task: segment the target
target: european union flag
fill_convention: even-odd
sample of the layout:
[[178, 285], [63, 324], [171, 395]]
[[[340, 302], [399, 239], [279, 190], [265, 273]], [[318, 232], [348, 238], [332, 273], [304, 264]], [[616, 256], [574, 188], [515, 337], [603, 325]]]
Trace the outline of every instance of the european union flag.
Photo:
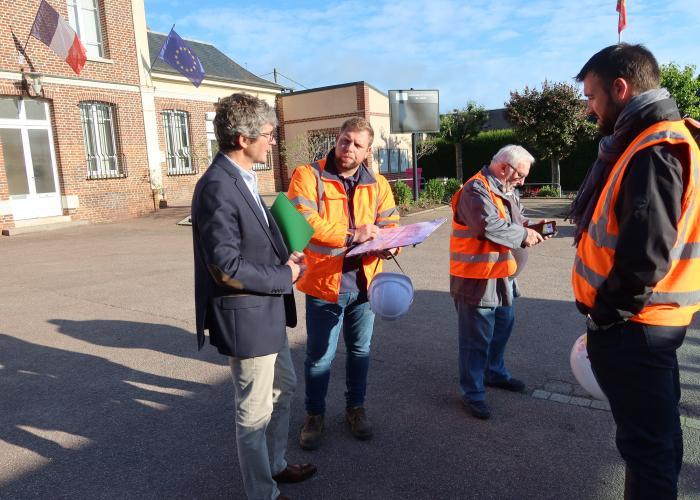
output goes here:
[[205, 76], [204, 70], [200, 60], [194, 52], [172, 28], [159, 54], [159, 58], [167, 63], [178, 71], [192, 82], [195, 87], [199, 87]]

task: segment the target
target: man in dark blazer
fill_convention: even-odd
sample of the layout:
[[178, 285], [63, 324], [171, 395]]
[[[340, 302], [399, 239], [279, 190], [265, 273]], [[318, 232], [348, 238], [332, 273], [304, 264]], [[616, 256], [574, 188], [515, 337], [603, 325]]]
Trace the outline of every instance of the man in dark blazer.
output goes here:
[[275, 140], [276, 117], [273, 109], [264, 101], [248, 95], [234, 94], [217, 102], [214, 126], [220, 152], [195, 187], [192, 205], [192, 222], [194, 251], [196, 322], [199, 349], [204, 345], [204, 330], [209, 330], [210, 343], [229, 359], [235, 390], [236, 416], [236, 438], [240, 468], [247, 498], [256, 500], [284, 498], [277, 489], [277, 482], [299, 482], [315, 474], [316, 467], [310, 464], [290, 465], [285, 460], [291, 398], [296, 386], [296, 378], [284, 327], [297, 325], [292, 285], [305, 270], [304, 255], [296, 252], [290, 256], [275, 222], [258, 193], [254, 163], [266, 163], [268, 150]]

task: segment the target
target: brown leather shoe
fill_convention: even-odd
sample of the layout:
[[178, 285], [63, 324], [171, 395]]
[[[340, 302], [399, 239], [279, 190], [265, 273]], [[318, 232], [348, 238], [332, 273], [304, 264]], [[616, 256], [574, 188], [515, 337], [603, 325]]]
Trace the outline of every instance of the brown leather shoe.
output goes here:
[[324, 415], [313, 415], [307, 414], [304, 424], [300, 432], [299, 441], [301, 447], [306, 450], [315, 450], [320, 446], [324, 424]]
[[315, 474], [317, 469], [315, 465], [311, 464], [288, 464], [286, 468], [277, 474], [276, 474], [271, 477], [278, 483], [297, 483], [305, 480]]
[[279, 495], [276, 500], [291, 500], [290, 497], [285, 496], [283, 495]]
[[346, 418], [350, 426], [350, 430], [354, 437], [360, 440], [368, 440], [372, 438], [373, 434], [372, 427], [367, 417], [363, 406], [357, 406], [355, 407], [346, 408]]

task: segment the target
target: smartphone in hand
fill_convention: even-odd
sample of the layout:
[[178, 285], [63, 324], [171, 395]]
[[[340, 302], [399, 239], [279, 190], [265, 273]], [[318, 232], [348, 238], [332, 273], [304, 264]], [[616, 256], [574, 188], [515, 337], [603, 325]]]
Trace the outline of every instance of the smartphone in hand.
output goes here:
[[542, 222], [528, 226], [529, 228], [534, 230], [538, 232], [543, 236], [554, 236], [557, 232], [556, 221], [549, 221], [545, 222]]

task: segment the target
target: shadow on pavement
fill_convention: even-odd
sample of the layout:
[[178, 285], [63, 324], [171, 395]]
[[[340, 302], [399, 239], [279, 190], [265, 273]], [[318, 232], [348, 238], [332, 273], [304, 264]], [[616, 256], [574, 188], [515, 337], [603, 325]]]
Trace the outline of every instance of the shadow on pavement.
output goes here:
[[119, 320], [92, 320], [78, 321], [67, 319], [51, 319], [47, 322], [56, 326], [59, 333], [64, 335], [100, 346], [135, 349], [146, 349], [177, 357], [205, 360], [223, 365], [225, 360], [222, 356], [211, 356], [213, 351], [204, 349], [198, 353], [196, 346], [196, 335], [180, 328], [168, 325], [135, 322]]
[[[223, 498], [241, 490], [240, 479], [236, 471], [232, 396], [225, 369], [221, 373], [223, 382], [215, 384], [193, 382], [132, 369], [100, 357], [34, 344], [0, 333], [0, 389], [3, 409], [0, 413], [0, 439], [20, 449], [3, 460], [4, 476], [12, 479], [1, 485], [0, 498], [112, 498], [179, 497]], [[143, 324], [123, 322], [123, 326], [136, 330], [143, 329]], [[191, 348], [196, 353], [196, 344], [192, 340]]]
[[[299, 383], [293, 404], [288, 457], [292, 463], [311, 461], [320, 466], [317, 478], [281, 489], [293, 498], [420, 498], [571, 498], [610, 499], [622, 497], [622, 462], [614, 446], [614, 428], [611, 413], [490, 389], [487, 395], [494, 417], [485, 423], [470, 417], [460, 405], [457, 378], [456, 312], [448, 292], [417, 290], [411, 311], [397, 322], [376, 321], [367, 399], [368, 412], [375, 426], [375, 439], [360, 443], [350, 436], [343, 418], [344, 360], [342, 341], [333, 367], [323, 447], [312, 453], [301, 451], [295, 441], [303, 419], [303, 345], [295, 344], [292, 352]], [[232, 389], [223, 357], [210, 347], [197, 354], [194, 335], [177, 327], [124, 321], [79, 321], [52, 319], [62, 334], [108, 348], [144, 349], [156, 352], [155, 374], [133, 369], [100, 356], [47, 347], [0, 333], [1, 440], [20, 448], [15, 455], [32, 466], [17, 471], [2, 487], [2, 498], [243, 498], [234, 441]], [[505, 358], [511, 373], [526, 381], [529, 391], [552, 381], [575, 384], [568, 363], [569, 349], [584, 327], [581, 317], [570, 302], [523, 297], [517, 301], [516, 325]], [[689, 498], [700, 493], [698, 467], [686, 465], [681, 477], [681, 493]], [[207, 378], [190, 370], [207, 370]]]

